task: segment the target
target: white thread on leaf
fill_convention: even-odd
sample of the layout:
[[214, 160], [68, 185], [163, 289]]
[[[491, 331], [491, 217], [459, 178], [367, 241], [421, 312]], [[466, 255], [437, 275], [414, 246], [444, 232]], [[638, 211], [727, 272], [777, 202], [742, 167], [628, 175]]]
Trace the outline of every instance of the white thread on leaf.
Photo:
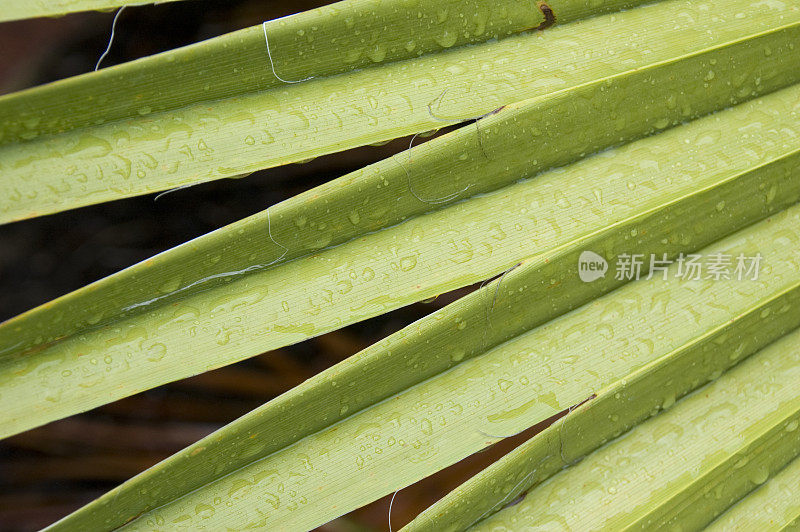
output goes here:
[[289, 84], [301, 83], [315, 78], [311, 76], [300, 80], [287, 80], [279, 76], [276, 71], [274, 61], [272, 57], [268, 38], [267, 29], [267, 20], [262, 24], [269, 61], [272, 71], [275, 77], [282, 82]]
[[488, 159], [490, 159], [484, 147], [481, 135], [479, 121], [493, 114], [496, 114], [502, 107], [479, 116], [463, 119], [455, 119], [457, 118], [448, 119], [437, 116], [433, 111], [433, 104], [436, 103], [437, 110], [438, 109], [443, 98], [449, 89], [444, 89], [442, 93], [436, 98], [427, 104], [428, 112], [431, 117], [435, 120], [453, 125], [463, 123], [474, 119], [476, 126], [476, 131], [479, 144], [484, 156]]
[[108, 43], [107, 47], [98, 60], [94, 69], [95, 72], [99, 69], [100, 65], [104, 59], [110, 51], [115, 35], [115, 33], [117, 22], [122, 12], [125, 8], [125, 6], [121, 6], [118, 10], [114, 17], [112, 24], [111, 33]]
[[452, 124], [461, 122], [464, 120], [456, 119], [448, 119], [439, 117], [435, 115], [432, 108], [433, 104], [437, 102], [437, 111], [440, 106], [442, 99], [449, 90], [447, 87], [438, 97], [431, 101], [427, 105], [428, 113], [433, 119], [438, 121]]
[[288, 248], [277, 242], [273, 236], [271, 230], [271, 224], [270, 209], [267, 209], [268, 229], [268, 235], [271, 241], [277, 246], [283, 249], [283, 253], [277, 259], [265, 264], [255, 264], [241, 270], [225, 272], [211, 275], [193, 282], [183, 287], [177, 289], [167, 294], [161, 295], [149, 300], [127, 306], [121, 309], [126, 312], [138, 308], [148, 306], [161, 300], [179, 293], [181, 293], [214, 279], [233, 277], [239, 276], [249, 272], [262, 270], [267, 268], [282, 260], [288, 253]]
[[492, 302], [491, 309], [493, 311], [496, 303], [500, 287], [504, 279], [508, 273], [520, 266], [523, 263], [521, 262], [515, 265], [504, 272], [499, 279]]
[[249, 272], [258, 270], [269, 266], [269, 264], [265, 265], [255, 265], [236, 271], [224, 272], [211, 275], [193, 282], [188, 285], [177, 289], [167, 294], [159, 296], [149, 300], [127, 306], [122, 309], [125, 312], [141, 307], [145, 307], [171, 296], [181, 293], [214, 279], [225, 278], [238, 276]]
[[402, 490], [398, 489], [399, 490], [395, 491], [391, 498], [388, 511], [388, 520], [389, 532], [393, 532], [392, 528], [391, 515], [393, 505], [396, 495]]
[[162, 192], [156, 195], [153, 201], [157, 201], [161, 197], [176, 191], [189, 188], [195, 186], [200, 183], [192, 183], [190, 184], [182, 185]]
[[433, 107], [435, 103], [438, 110], [444, 97], [449, 90], [449, 88], [445, 88], [439, 96], [432, 100], [427, 104], [428, 114], [435, 120], [453, 125], [473, 120], [479, 120], [495, 113], [498, 110], [491, 111], [476, 117], [462, 118], [448, 118], [437, 116], [434, 112]]
[[[471, 188], [472, 184], [468, 185], [461, 190], [457, 192], [449, 194], [440, 198], [430, 200], [423, 198], [417, 194], [414, 190], [410, 174], [408, 170], [399, 160], [395, 159], [395, 160], [401, 167], [405, 171], [409, 190], [414, 197], [421, 202], [433, 205], [446, 203], [454, 199]], [[407, 153], [407, 163], [411, 164], [411, 150], [414, 141], [419, 134], [415, 134], [411, 139]]]
[[270, 266], [280, 261], [285, 257], [288, 252], [288, 248], [278, 243], [274, 238], [271, 232], [271, 226], [270, 209], [267, 209], [268, 227], [268, 233], [271, 240], [275, 244], [284, 250], [281, 256], [276, 259], [265, 266], [266, 267]]
[[[499, 277], [491, 302], [491, 306], [485, 304], [486, 314], [486, 325], [483, 329], [483, 339], [482, 343], [484, 350], [487, 349], [487, 344], [488, 334], [491, 329], [493, 331], [491, 316], [491, 312], [494, 310], [500, 287], [506, 275], [521, 265], [522, 261], [502, 273]], [[486, 279], [481, 284], [478, 290], [482, 289], [492, 282], [494, 278]]]
[[399, 161], [396, 161], [406, 173], [409, 190], [415, 198], [421, 202], [433, 205], [442, 204], [451, 201], [461, 194], [469, 189], [472, 185], [470, 184], [460, 191], [456, 192], [434, 200], [430, 200], [420, 197], [413, 189], [410, 173], [408, 171]]
[[408, 155], [407, 162], [411, 163], [411, 148], [412, 150], [414, 140], [421, 134], [418, 133], [413, 135], [409, 143], [408, 151], [407, 149]]

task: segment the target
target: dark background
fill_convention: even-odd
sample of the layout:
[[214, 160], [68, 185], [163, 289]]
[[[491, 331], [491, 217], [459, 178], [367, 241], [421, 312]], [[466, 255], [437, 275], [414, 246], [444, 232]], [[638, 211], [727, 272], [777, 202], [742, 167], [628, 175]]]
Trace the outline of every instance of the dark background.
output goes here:
[[[47, 525], [182, 448], [344, 358], [465, 294], [469, 289], [441, 296], [431, 303], [413, 305], [369, 321], [215, 371], [173, 383], [25, 433], [0, 442], [0, 531], [34, 530]], [[406, 148], [409, 139], [399, 139], [385, 146], [360, 148], [299, 164], [259, 172], [244, 179], [217, 181], [169, 193], [155, 202], [152, 194], [0, 226], [0, 322], [155, 254], [259, 211], [296, 194]], [[103, 66], [110, 65], [157, 53], [327, 3], [313, 0], [196, 0], [157, 5], [125, 8], [119, 19], [115, 39]], [[0, 23], [0, 94], [91, 71], [107, 45], [113, 13], [77, 13], [63, 17]], [[521, 441], [528, 433], [499, 444], [398, 494], [393, 505], [392, 523], [395, 530], [454, 487]], [[322, 527], [321, 531], [387, 530], [388, 497]]]

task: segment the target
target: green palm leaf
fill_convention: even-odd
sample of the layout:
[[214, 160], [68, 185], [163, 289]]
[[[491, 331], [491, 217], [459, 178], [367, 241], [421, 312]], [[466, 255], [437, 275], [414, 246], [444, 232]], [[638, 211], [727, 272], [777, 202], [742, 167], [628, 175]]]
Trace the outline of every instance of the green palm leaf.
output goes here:
[[[792, 164], [797, 138], [780, 145], [769, 142], [768, 130], [740, 140], [734, 125], [758, 124], [766, 111], [781, 128], [797, 128], [791, 113], [799, 87], [795, 86], [727, 113], [731, 125], [720, 126], [716, 116], [701, 120], [689, 129], [698, 141], [694, 170], [683, 171], [687, 143], [681, 128], [624, 148], [618, 159], [598, 156], [579, 165], [514, 182], [623, 141], [631, 140], [735, 101], [798, 81], [787, 51], [800, 31], [799, 23], [636, 72], [512, 106], [467, 127], [324, 185], [240, 222], [162, 254], [0, 325], [0, 380], [7, 389], [0, 399], [7, 412], [0, 434], [7, 435], [168, 382], [240, 360], [499, 274], [530, 255], [551, 251], [697, 190], [760, 166]], [[642, 165], [642, 149], [665, 166], [637, 185], [618, 178], [619, 168], [655, 170]], [[705, 86], [683, 89], [683, 80], [707, 73], [708, 64], [727, 66]], [[645, 87], [652, 88], [648, 103], [634, 108], [628, 102]], [[707, 150], [707, 142], [728, 145], [724, 160]], [[524, 220], [514, 217], [526, 205], [538, 205]], [[614, 116], [615, 130], [591, 127]], [[734, 65], [757, 60], [757, 68], [737, 69]], [[588, 213], [569, 198], [593, 204]], [[585, 213], [582, 222], [576, 225], [577, 208]], [[775, 200], [785, 205], [793, 194]], [[506, 214], [487, 219], [485, 212]]]
[[[800, 485], [800, 458], [796, 458], [786, 467], [763, 485], [754, 490], [746, 497], [739, 501], [711, 524], [708, 529], [713, 532], [736, 529], [773, 531], [784, 530], [791, 530], [800, 524], [800, 504], [797, 500], [796, 494]], [[793, 425], [786, 425], [787, 432], [793, 432]]]
[[[349, 148], [421, 132], [481, 116], [507, 104], [646, 68], [797, 22], [800, 16], [794, 9], [774, 10], [763, 4], [741, 5], [740, 0], [721, 0], [711, 18], [694, 2], [674, 0], [552, 28], [544, 32], [522, 32], [540, 23], [542, 13], [514, 0], [491, 4], [495, 18], [477, 35], [473, 16], [486, 15], [488, 2], [431, 2], [430, 12], [398, 9], [397, 2], [354, 2], [317, 10], [240, 31], [185, 48], [0, 98], [0, 223], [216, 179], [240, 176], [260, 169], [303, 160]], [[589, 14], [583, 1], [567, 0], [560, 21]], [[379, 55], [361, 41], [366, 33], [383, 48]], [[472, 46], [455, 46], [511, 34], [508, 38]], [[734, 81], [742, 97], [754, 87]], [[710, 63], [702, 77], [720, 74]], [[314, 78], [302, 83], [283, 83], [272, 70], [288, 81]], [[637, 2], [612, 2], [608, 8], [628, 6]], [[347, 25], [364, 23], [359, 33]]]
[[[157, 256], [0, 324], [0, 438], [148, 389], [303, 340], [483, 280], [480, 289], [336, 365], [171, 457], [53, 525], [51, 530], [174, 529], [308, 530], [391, 493], [557, 414], [566, 416], [417, 516], [407, 530], [515, 529], [546, 525], [595, 528], [797, 527], [799, 511], [790, 493], [800, 457], [800, 402], [795, 391], [800, 363], [800, 73], [796, 64], [800, 9], [778, 2], [664, 0], [645, 6], [641, 0], [465, 1], [349, 0], [140, 60], [0, 98], [0, 223], [250, 172], [409, 135], [456, 124], [461, 127]], [[760, 257], [761, 275], [748, 280], [708, 276], [680, 280], [686, 254], [737, 259]], [[112, 6], [110, 2], [4, 3], [0, 0], [0, 19]], [[630, 254], [679, 262], [665, 269], [645, 261], [641, 280], [614, 270]], [[770, 511], [754, 512], [766, 500], [774, 501]]]
[[28, 0], [24, 1], [14, 0], [0, 0], [0, 22], [37, 17], [52, 17], [80, 11], [99, 10], [106, 10], [121, 7], [170, 2], [175, 0], [46, 0]]
[[[520, 299], [538, 307], [550, 284], [535, 263], [523, 265], [496, 282], [315, 377], [142, 474], [59, 523], [54, 529], [114, 528], [126, 523], [130, 530], [166, 526], [176, 528], [265, 526], [272, 530], [307, 530], [429, 475], [510, 434], [515, 433], [607, 389], [627, 390], [629, 379], [651, 381], [631, 388], [633, 393], [647, 391], [644, 403], [662, 405], [718, 374], [765, 343], [799, 325], [800, 261], [796, 251], [800, 236], [800, 205], [704, 248], [703, 254], [762, 255], [766, 270], [757, 282], [702, 280], [685, 282], [672, 276], [631, 283], [554, 320], [528, 328], [507, 316], [519, 318]], [[658, 373], [669, 377], [654, 394], [651, 387]], [[642, 416], [634, 410], [617, 428]], [[742, 345], [740, 340], [759, 327], [763, 329]], [[603, 418], [609, 411], [605, 401], [598, 407]], [[588, 443], [576, 437], [576, 451]]]
[[[777, 473], [800, 454], [800, 440], [796, 433], [800, 420], [800, 401], [794, 389], [800, 374], [800, 333], [795, 332], [730, 371], [713, 383], [680, 401], [665, 412], [637, 427], [544, 482], [526, 494], [520, 503], [509, 507], [471, 528], [475, 530], [520, 529], [530, 525], [591, 529], [654, 529], [677, 525], [693, 530], [701, 529], [732, 504]], [[794, 516], [776, 516], [783, 526], [790, 525]], [[561, 437], [567, 441], [573, 433], [563, 431]]]

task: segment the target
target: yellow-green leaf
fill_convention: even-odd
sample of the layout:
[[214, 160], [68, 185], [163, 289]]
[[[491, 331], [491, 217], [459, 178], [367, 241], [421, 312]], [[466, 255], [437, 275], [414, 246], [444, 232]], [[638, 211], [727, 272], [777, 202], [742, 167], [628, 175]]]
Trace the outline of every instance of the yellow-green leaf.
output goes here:
[[[777, 9], [764, 3], [717, 0], [712, 15], [690, 0], [673, 0], [530, 32], [521, 31], [537, 25], [542, 16], [532, 2], [444, 0], [430, 3], [420, 22], [416, 10], [399, 9], [398, 2], [346, 2], [240, 31], [196, 45], [0, 98], [0, 223], [215, 179], [239, 176], [257, 170], [424, 131], [481, 116], [507, 104], [646, 68], [799, 21], [800, 12], [795, 5]], [[744, 71], [731, 85], [741, 98], [755, 90]], [[582, 0], [563, 0], [564, 10], [577, 16], [589, 14]], [[723, 70], [709, 62], [701, 77], [711, 85]], [[492, 17], [491, 30], [477, 34], [473, 16]], [[510, 34], [507, 38], [471, 46], [454, 46]], [[276, 78], [273, 66], [280, 77], [291, 82], [315, 76], [304, 83], [283, 83]], [[608, 3], [610, 9], [638, 2]], [[365, 24], [359, 33], [347, 24]], [[747, 62], [747, 68], [760, 69], [759, 62]]]
[[[430, 316], [328, 370], [119, 487], [56, 525], [53, 529], [112, 528], [125, 524], [129, 531], [164, 526], [179, 529], [261, 526], [274, 530], [309, 529], [433, 473], [506, 436], [526, 428], [606, 388], [623, 385], [635, 372], [663, 358], [715, 339], [723, 327], [735, 339], [753, 322], [745, 316], [758, 316], [762, 325], [773, 322], [773, 334], [797, 325], [800, 261], [796, 251], [800, 238], [800, 206], [796, 206], [701, 250], [703, 255], [763, 256], [764, 271], [757, 281], [703, 279], [684, 281], [672, 275], [631, 283], [547, 323], [526, 330], [523, 319], [536, 321], [536, 313], [521, 315], [520, 299], [527, 299], [529, 309], [541, 308], [551, 283], [539, 273], [542, 262], [525, 263], [491, 285]], [[708, 366], [686, 364], [697, 383], [710, 379], [735, 358], [746, 354], [735, 350], [722, 359], [711, 357]], [[504, 334], [508, 340], [494, 346]]]
[[[800, 143], [795, 115], [800, 85], [568, 166], [537, 175], [539, 171], [616, 141], [591, 127], [609, 108], [618, 109], [622, 136], [635, 137], [654, 129], [653, 122], [674, 123], [684, 113], [669, 84], [648, 96], [648, 105], [630, 108], [631, 95], [641, 91], [642, 81], [675, 75], [667, 68], [622, 81], [620, 91], [613, 84], [581, 88], [583, 106], [557, 99], [520, 105], [488, 117], [478, 131], [473, 125], [309, 192], [248, 219], [174, 249], [0, 325], [0, 404], [5, 412], [0, 434], [7, 435], [153, 387], [336, 329], [341, 326], [499, 274], [532, 254], [558, 253], [561, 247], [601, 238], [606, 228], [635, 223], [639, 216], [662, 209], [696, 193], [744, 176], [746, 184], [733, 189], [759, 201], [731, 203], [717, 200], [719, 224], [709, 224], [708, 236], [731, 231], [797, 201], [797, 180], [791, 177]], [[448, 191], [469, 188], [469, 199], [433, 206], [417, 199], [433, 192], [413, 181], [422, 175]], [[704, 87], [693, 105], [700, 110], [713, 110], [716, 97], [728, 101], [731, 88], [721, 74], [718, 93]], [[704, 244], [702, 232], [693, 232], [675, 245]], [[764, 88], [787, 79], [775, 72], [760, 79]], [[764, 47], [743, 40], [741, 50], [761, 56]], [[706, 56], [687, 63], [689, 70], [703, 67]], [[763, 37], [785, 39], [787, 29]], [[541, 117], [553, 116], [550, 128], [543, 128]], [[755, 195], [753, 185], [767, 188]], [[530, 153], [542, 154], [533, 164]], [[686, 89], [687, 101], [697, 95]]]
[[[728, 372], [711, 384], [679, 402], [664, 413], [644, 423], [533, 489], [518, 503], [481, 522], [470, 530], [519, 530], [531, 526], [584, 530], [609, 529], [651, 530], [676, 526], [691, 530], [701, 530], [729, 506], [777, 473], [800, 454], [800, 397], [796, 392], [800, 376], [800, 332], [794, 332]], [[566, 432], [560, 435], [566, 442], [572, 433]]]
[[122, 7], [171, 2], [176, 0], [0, 0], [0, 22], [37, 17], [46, 17], [57, 16], [79, 11], [102, 10], [107, 10]]
[[[736, 530], [781, 531], [788, 531], [796, 529], [800, 524], [800, 501], [797, 496], [800, 491], [800, 458], [796, 458], [779, 473], [739, 501], [711, 524], [707, 529], [711, 532], [727, 532]], [[797, 428], [797, 423], [786, 425], [787, 432], [795, 432]]]

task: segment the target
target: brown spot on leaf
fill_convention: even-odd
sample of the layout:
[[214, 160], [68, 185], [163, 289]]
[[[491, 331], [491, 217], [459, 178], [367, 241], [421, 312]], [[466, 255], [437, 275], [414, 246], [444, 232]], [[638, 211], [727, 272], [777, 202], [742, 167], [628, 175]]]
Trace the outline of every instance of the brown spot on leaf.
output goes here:
[[542, 13], [545, 18], [545, 20], [534, 29], [541, 31], [546, 29], [552, 26], [556, 23], [556, 17], [554, 12], [550, 6], [544, 1], [537, 2], [537, 6]]

